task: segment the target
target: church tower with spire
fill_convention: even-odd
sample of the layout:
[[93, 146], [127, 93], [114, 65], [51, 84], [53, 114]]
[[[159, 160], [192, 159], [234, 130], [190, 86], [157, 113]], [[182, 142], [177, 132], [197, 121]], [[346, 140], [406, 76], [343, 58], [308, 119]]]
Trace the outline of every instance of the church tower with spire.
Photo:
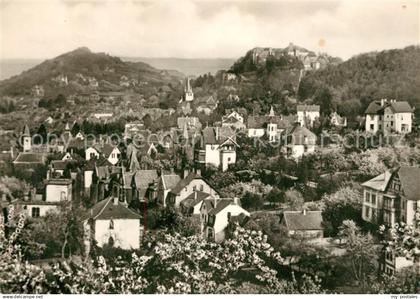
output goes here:
[[187, 102], [192, 102], [194, 100], [194, 96], [190, 82], [189, 76], [188, 78], [187, 76], [186, 86], [184, 92], [184, 100]]
[[31, 150], [32, 144], [31, 142], [32, 140], [29, 128], [27, 124], [25, 124], [22, 136], [23, 147], [23, 151], [26, 152], [30, 152]]
[[267, 124], [267, 135], [269, 139], [270, 142], [275, 142], [278, 134], [278, 124], [276, 120], [275, 112], [274, 111], [273, 107], [272, 105], [268, 117], [269, 120]]

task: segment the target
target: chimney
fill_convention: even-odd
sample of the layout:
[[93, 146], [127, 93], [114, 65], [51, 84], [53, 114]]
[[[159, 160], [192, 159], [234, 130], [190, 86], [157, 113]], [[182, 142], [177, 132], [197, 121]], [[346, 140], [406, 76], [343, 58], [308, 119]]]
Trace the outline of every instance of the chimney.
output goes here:
[[36, 188], [32, 188], [30, 192], [30, 199], [31, 201], [35, 201], [36, 199]]
[[200, 176], [201, 176], [201, 168], [197, 168], [196, 170], [196, 174]]
[[217, 127], [215, 127], [215, 136], [217, 142], [219, 139], [219, 128]]
[[384, 105], [387, 101], [387, 99], [381, 99], [381, 106], [385, 106]]
[[302, 212], [303, 215], [306, 215], [306, 209], [303, 209]]
[[194, 194], [194, 198], [196, 201], [197, 197], [197, 191], [195, 191]]
[[239, 205], [239, 198], [237, 197], [233, 197], [233, 202], [235, 205]]

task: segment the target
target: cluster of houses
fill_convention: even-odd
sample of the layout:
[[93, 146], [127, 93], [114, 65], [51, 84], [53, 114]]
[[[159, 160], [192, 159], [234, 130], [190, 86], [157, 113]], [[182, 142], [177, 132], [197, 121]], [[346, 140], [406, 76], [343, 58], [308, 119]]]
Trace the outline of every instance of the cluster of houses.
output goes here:
[[[202, 237], [218, 242], [225, 240], [227, 226], [232, 222], [245, 223], [251, 214], [242, 207], [238, 198], [222, 198], [219, 193], [201, 174], [200, 168], [211, 165], [225, 171], [236, 162], [236, 154], [241, 145], [237, 141], [237, 133], [242, 132], [250, 138], [264, 138], [267, 142], [280, 144], [283, 151], [288, 157], [297, 159], [316, 150], [317, 137], [311, 130], [320, 115], [320, 105], [297, 105], [297, 115], [277, 115], [272, 107], [267, 115], [249, 115], [246, 119], [240, 109], [226, 111], [220, 122], [214, 126], [203, 126], [198, 117], [190, 116], [194, 95], [189, 79], [187, 79], [184, 96], [179, 103], [184, 115], [177, 118], [177, 126], [161, 133], [153, 134], [140, 122], [125, 124], [124, 140], [131, 140], [124, 150], [110, 140], [100, 139], [90, 145], [81, 132], [73, 137], [67, 124], [64, 130], [61, 141], [52, 150], [61, 153], [61, 157], [48, 162], [48, 168], [41, 194], [34, 189], [22, 200], [13, 201], [15, 205], [30, 217], [43, 217], [50, 211], [60, 209], [78, 198], [88, 198], [94, 204], [83, 217], [85, 233], [85, 246], [89, 251], [93, 242], [100, 246], [108, 245], [128, 249], [138, 249], [147, 228], [148, 204], [153, 203], [196, 220], [197, 231]], [[364, 190], [362, 219], [373, 224], [391, 226], [401, 221], [413, 226], [420, 202], [420, 198], [416, 188], [420, 169], [413, 167], [399, 167], [378, 176], [362, 184]], [[365, 113], [366, 133], [409, 133], [412, 129], [414, 110], [408, 103], [382, 99], [371, 103]], [[304, 211], [285, 211], [279, 220], [281, 226], [288, 235], [301, 235], [311, 238], [323, 237], [322, 215], [320, 211]], [[191, 169], [185, 169], [183, 174], [157, 169], [145, 169], [138, 157], [156, 155], [159, 146], [167, 149], [176, 146], [190, 156], [196, 166]], [[30, 169], [46, 165], [48, 153], [41, 147], [34, 147], [29, 127], [25, 125], [22, 136], [22, 150], [13, 161], [15, 168]], [[385, 250], [382, 271], [391, 274], [409, 265], [411, 261], [395, 256], [394, 252]], [[211, 97], [196, 107], [202, 112], [210, 114], [217, 106], [218, 102]], [[335, 112], [330, 117], [332, 126], [345, 127], [348, 121]], [[140, 135], [147, 146], [140, 147], [133, 141]], [[298, 56], [298, 48], [290, 46], [287, 50]], [[96, 118], [107, 118], [113, 115], [97, 114]], [[261, 53], [256, 51], [253, 59], [261, 59]], [[58, 77], [59, 82], [65, 82], [66, 78]], [[33, 90], [40, 94], [41, 89]]]

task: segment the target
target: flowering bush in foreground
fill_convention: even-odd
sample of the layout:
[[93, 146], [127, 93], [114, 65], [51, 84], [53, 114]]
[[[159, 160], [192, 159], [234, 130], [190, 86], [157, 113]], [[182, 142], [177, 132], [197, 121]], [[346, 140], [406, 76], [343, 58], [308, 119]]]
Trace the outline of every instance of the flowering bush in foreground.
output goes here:
[[[33, 265], [22, 259], [19, 246], [14, 245], [18, 234], [18, 229], [9, 236], [5, 236], [5, 219], [0, 215], [0, 293], [71, 293], [75, 294], [90, 293], [239, 293], [321, 293], [319, 281], [304, 276], [299, 281], [294, 278], [290, 281], [278, 279], [276, 268], [283, 259], [267, 242], [265, 236], [260, 232], [236, 228], [232, 238], [221, 244], [208, 242], [196, 236], [186, 237], [176, 234], [172, 235], [164, 233], [158, 236], [152, 236], [145, 249], [151, 251], [149, 255], [138, 256], [134, 253], [129, 260], [116, 259], [111, 267], [102, 256], [86, 262], [56, 262], [48, 266]], [[19, 223], [23, 228], [24, 217], [20, 216]], [[6, 225], [10, 225], [10, 220]]]

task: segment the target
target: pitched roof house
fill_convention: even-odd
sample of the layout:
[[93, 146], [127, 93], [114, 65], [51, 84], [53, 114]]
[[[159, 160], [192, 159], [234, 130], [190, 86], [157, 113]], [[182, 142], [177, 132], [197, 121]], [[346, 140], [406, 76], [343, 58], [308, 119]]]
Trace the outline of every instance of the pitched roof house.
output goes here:
[[88, 212], [83, 222], [85, 232], [84, 236], [86, 249], [88, 253], [91, 247], [92, 241], [96, 241], [97, 245], [101, 247], [107, 245], [124, 249], [138, 249], [140, 246], [141, 239], [143, 232], [143, 228], [140, 221], [141, 216], [127, 207], [124, 203], [120, 202], [117, 198], [109, 197], [95, 204]]
[[168, 195], [167, 202], [170, 205], [176, 207], [174, 208], [179, 208], [181, 202], [185, 199], [192, 193], [196, 191], [199, 191], [207, 193], [214, 197], [219, 197], [218, 193], [207, 181], [198, 174], [194, 173], [190, 173], [183, 179], [178, 182], [171, 190]]
[[222, 242], [225, 238], [225, 230], [228, 226], [229, 222], [234, 220], [234, 218], [241, 215], [250, 216], [250, 213], [241, 207], [238, 203], [238, 199], [234, 198], [224, 199], [212, 198], [214, 199], [207, 199], [203, 200], [200, 209], [200, 217], [202, 224], [202, 231], [205, 237], [209, 239], [218, 242]]
[[323, 237], [322, 215], [322, 211], [308, 211], [305, 210], [301, 211], [284, 211], [281, 217], [280, 224], [289, 236], [296, 235], [305, 237], [314, 238]]
[[420, 167], [402, 166], [381, 174], [363, 183], [364, 191], [362, 218], [366, 221], [380, 225], [381, 223], [392, 227], [395, 223], [402, 222], [411, 225], [415, 223], [415, 214], [420, 203], [420, 194], [418, 191], [418, 179], [420, 176]]
[[212, 165], [216, 167], [221, 167], [222, 171], [227, 170], [229, 165], [236, 163], [236, 148], [239, 146], [236, 142], [236, 133], [231, 127], [207, 127], [201, 133], [202, 137], [199, 143], [196, 144], [195, 161], [198, 163], [206, 165]]
[[285, 146], [287, 155], [297, 159], [301, 157], [306, 154], [309, 154], [315, 152], [317, 136], [315, 134], [305, 127], [298, 125], [296, 125], [287, 129], [283, 137], [283, 141]]
[[172, 174], [162, 174], [159, 180], [158, 187], [158, 202], [164, 206], [165, 207], [166, 207], [168, 194], [179, 182], [181, 180], [180, 176], [174, 173], [170, 173]]
[[365, 120], [365, 126], [366, 132], [375, 133], [380, 131], [386, 134], [394, 132], [397, 133], [409, 133], [412, 129], [414, 110], [408, 102], [404, 101], [382, 99], [379, 101], [374, 101], [370, 103], [365, 112], [366, 117]]

